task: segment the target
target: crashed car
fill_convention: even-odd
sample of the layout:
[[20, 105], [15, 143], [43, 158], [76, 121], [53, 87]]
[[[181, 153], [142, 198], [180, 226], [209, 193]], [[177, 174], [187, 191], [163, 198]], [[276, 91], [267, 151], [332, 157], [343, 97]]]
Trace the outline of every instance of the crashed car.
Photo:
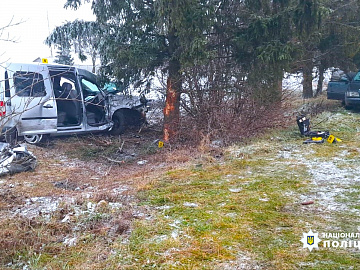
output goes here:
[[360, 70], [355, 76], [351, 82], [350, 82], [348, 87], [345, 93], [345, 106], [348, 108], [355, 107], [359, 107], [360, 105]]
[[6, 140], [11, 142], [19, 136], [23, 136], [26, 142], [33, 144], [41, 143], [48, 135], [63, 135], [93, 132], [108, 131], [115, 135], [121, 134], [130, 125], [140, 125], [145, 122], [145, 116], [147, 109], [147, 102], [145, 98], [127, 96], [115, 92], [109, 93], [100, 89], [97, 83], [96, 75], [86, 70], [70, 66], [35, 63], [28, 64], [20, 63], [0, 64], [0, 117], [2, 132], [5, 136]]

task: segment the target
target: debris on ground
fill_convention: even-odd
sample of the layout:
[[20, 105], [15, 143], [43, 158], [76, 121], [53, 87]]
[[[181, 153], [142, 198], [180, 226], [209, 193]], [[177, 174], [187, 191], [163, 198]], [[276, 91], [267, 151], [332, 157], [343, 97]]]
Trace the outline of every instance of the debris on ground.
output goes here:
[[137, 164], [140, 165], [144, 165], [149, 161], [145, 160], [140, 160], [142, 161], [138, 161]]
[[314, 204], [314, 201], [306, 201], [304, 202], [300, 203], [303, 205], [309, 205]]
[[299, 115], [296, 119], [300, 132], [302, 136], [311, 137], [303, 142], [304, 144], [315, 143], [324, 143], [326, 139], [326, 141], [331, 144], [333, 143], [342, 142], [342, 140], [338, 138], [337, 138], [328, 131], [312, 131], [311, 128], [310, 119], [308, 118], [304, 115]]
[[37, 160], [35, 156], [31, 152], [27, 150], [26, 146], [19, 146], [21, 145], [12, 146], [7, 143], [0, 143], [0, 176], [9, 174], [13, 174], [26, 171], [34, 170], [37, 165]]

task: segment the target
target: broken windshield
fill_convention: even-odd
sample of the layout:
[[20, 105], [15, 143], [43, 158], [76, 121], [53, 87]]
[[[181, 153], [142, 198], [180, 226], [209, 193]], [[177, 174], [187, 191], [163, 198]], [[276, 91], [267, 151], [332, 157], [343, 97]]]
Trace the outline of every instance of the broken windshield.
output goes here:
[[82, 89], [85, 97], [89, 96], [93, 96], [97, 95], [100, 91], [96, 84], [93, 83], [83, 78], [81, 80]]
[[[84, 78], [81, 79], [81, 84], [84, 98], [85, 102], [89, 102], [95, 98], [101, 92], [96, 84]], [[102, 99], [102, 97], [99, 98]]]

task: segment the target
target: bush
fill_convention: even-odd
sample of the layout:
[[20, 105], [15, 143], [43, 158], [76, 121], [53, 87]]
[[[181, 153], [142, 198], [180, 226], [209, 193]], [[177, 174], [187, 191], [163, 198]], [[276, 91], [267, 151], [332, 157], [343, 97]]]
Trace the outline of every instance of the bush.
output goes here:
[[186, 71], [183, 83], [182, 108], [182, 120], [179, 135], [179, 140], [188, 142], [191, 141], [198, 144], [202, 138], [207, 137], [210, 141], [215, 140], [220, 140], [225, 144], [239, 141], [263, 132], [268, 129], [280, 126], [285, 126], [288, 122], [284, 114], [288, 103], [284, 102], [284, 94], [281, 85], [281, 80], [273, 79], [277, 77], [267, 74], [256, 76], [256, 70], [251, 74], [245, 74], [238, 70], [229, 67], [225, 62], [218, 61], [210, 65], [192, 68]]

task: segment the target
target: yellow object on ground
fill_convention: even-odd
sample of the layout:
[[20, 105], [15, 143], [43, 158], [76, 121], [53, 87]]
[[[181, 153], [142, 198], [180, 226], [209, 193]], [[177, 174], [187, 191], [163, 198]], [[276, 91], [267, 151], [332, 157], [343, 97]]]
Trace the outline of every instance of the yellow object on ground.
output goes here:
[[331, 143], [342, 142], [342, 140], [338, 138], [337, 139], [334, 135], [330, 135], [327, 140], [330, 144]]
[[327, 140], [329, 143], [333, 143], [335, 139], [336, 138], [332, 135], [330, 135]]

